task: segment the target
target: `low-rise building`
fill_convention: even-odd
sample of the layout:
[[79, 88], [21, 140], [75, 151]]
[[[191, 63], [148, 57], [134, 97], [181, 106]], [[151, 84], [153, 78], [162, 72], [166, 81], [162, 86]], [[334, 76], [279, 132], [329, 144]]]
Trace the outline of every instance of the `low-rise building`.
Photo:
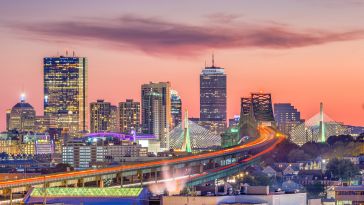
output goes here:
[[237, 195], [215, 196], [163, 196], [162, 201], [162, 205], [207, 205], [228, 204], [241, 204], [246, 205], [244, 204], [267, 205], [307, 205], [307, 197], [306, 193], [281, 194], [270, 193], [268, 194], [257, 194]]
[[68, 142], [63, 146], [62, 157], [63, 163], [67, 163], [76, 168], [84, 168], [105, 166], [114, 163], [118, 163], [126, 161], [125, 158], [134, 157], [148, 157], [148, 148], [142, 147], [141, 145], [129, 140], [124, 140], [115, 138], [91, 137], [86, 138], [75, 139]]
[[336, 205], [359, 205], [364, 204], [364, 186], [338, 186], [334, 188], [335, 194]]

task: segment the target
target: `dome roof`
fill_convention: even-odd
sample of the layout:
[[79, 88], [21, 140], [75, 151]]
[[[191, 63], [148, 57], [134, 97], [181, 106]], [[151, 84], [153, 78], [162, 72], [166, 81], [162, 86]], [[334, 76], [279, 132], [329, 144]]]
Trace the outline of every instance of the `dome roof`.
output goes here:
[[28, 103], [24, 102], [26, 101], [22, 101], [13, 106], [13, 109], [26, 109], [26, 108], [30, 109], [34, 109], [33, 106], [32, 106]]

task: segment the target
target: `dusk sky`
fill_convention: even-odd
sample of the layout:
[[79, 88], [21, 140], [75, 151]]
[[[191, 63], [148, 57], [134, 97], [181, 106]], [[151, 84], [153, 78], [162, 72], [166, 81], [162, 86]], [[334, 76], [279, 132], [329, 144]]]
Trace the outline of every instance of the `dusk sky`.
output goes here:
[[355, 125], [364, 125], [364, 0], [253, 0], [198, 1], [194, 0], [176, 1], [162, 1], [78, 0], [74, 1], [0, 0], [0, 7], [0, 114], [0, 130], [5, 130], [5, 111], [19, 101], [20, 93], [25, 92], [27, 96], [27, 101], [35, 107], [39, 116], [43, 114], [43, 57], [48, 56], [65, 55], [66, 50], [88, 58], [89, 65], [88, 100], [104, 99], [115, 104], [128, 98], [140, 99], [140, 86], [144, 83], [162, 81], [170, 81], [173, 88], [181, 95], [184, 109], [188, 109], [191, 117], [199, 117], [199, 75], [205, 63], [210, 64], [211, 54], [215, 53], [215, 64], [225, 68], [228, 78], [228, 118], [240, 112], [240, 97], [245, 96], [254, 91], [271, 92], [274, 102], [290, 102], [301, 111], [302, 117], [307, 119], [319, 111], [319, 102], [324, 102], [326, 114], [337, 121]]

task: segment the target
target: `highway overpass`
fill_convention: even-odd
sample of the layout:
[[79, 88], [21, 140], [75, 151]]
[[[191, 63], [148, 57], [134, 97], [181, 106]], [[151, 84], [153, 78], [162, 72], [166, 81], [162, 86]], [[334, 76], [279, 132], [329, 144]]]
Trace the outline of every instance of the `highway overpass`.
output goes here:
[[69, 172], [28, 178], [24, 179], [12, 180], [0, 182], [0, 195], [12, 197], [12, 193], [19, 193], [28, 191], [32, 187], [58, 187], [97, 186], [103, 187], [105, 181], [109, 181], [114, 184], [131, 184], [140, 183], [140, 185], [148, 181], [154, 181], [156, 182], [164, 177], [164, 173], [168, 173], [169, 176], [176, 177], [187, 174], [198, 174], [201, 178], [209, 170], [216, 170], [226, 167], [233, 167], [243, 163], [247, 163], [274, 149], [276, 145], [282, 141], [284, 136], [279, 135], [275, 129], [270, 127], [258, 127], [260, 136], [248, 143], [225, 149], [201, 154], [171, 159], [162, 160], [130, 165], [124, 165], [112, 167]]

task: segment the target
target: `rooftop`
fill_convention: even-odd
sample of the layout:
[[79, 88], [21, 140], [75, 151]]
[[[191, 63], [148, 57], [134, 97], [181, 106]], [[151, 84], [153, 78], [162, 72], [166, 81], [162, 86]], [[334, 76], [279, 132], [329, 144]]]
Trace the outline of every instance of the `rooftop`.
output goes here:
[[[46, 196], [49, 197], [138, 197], [141, 193], [143, 189], [144, 188], [102, 188], [90, 187], [74, 188], [55, 187], [51, 188], [47, 188], [46, 191]], [[44, 195], [44, 189], [42, 188], [35, 188], [30, 192], [30, 197], [43, 197]]]

